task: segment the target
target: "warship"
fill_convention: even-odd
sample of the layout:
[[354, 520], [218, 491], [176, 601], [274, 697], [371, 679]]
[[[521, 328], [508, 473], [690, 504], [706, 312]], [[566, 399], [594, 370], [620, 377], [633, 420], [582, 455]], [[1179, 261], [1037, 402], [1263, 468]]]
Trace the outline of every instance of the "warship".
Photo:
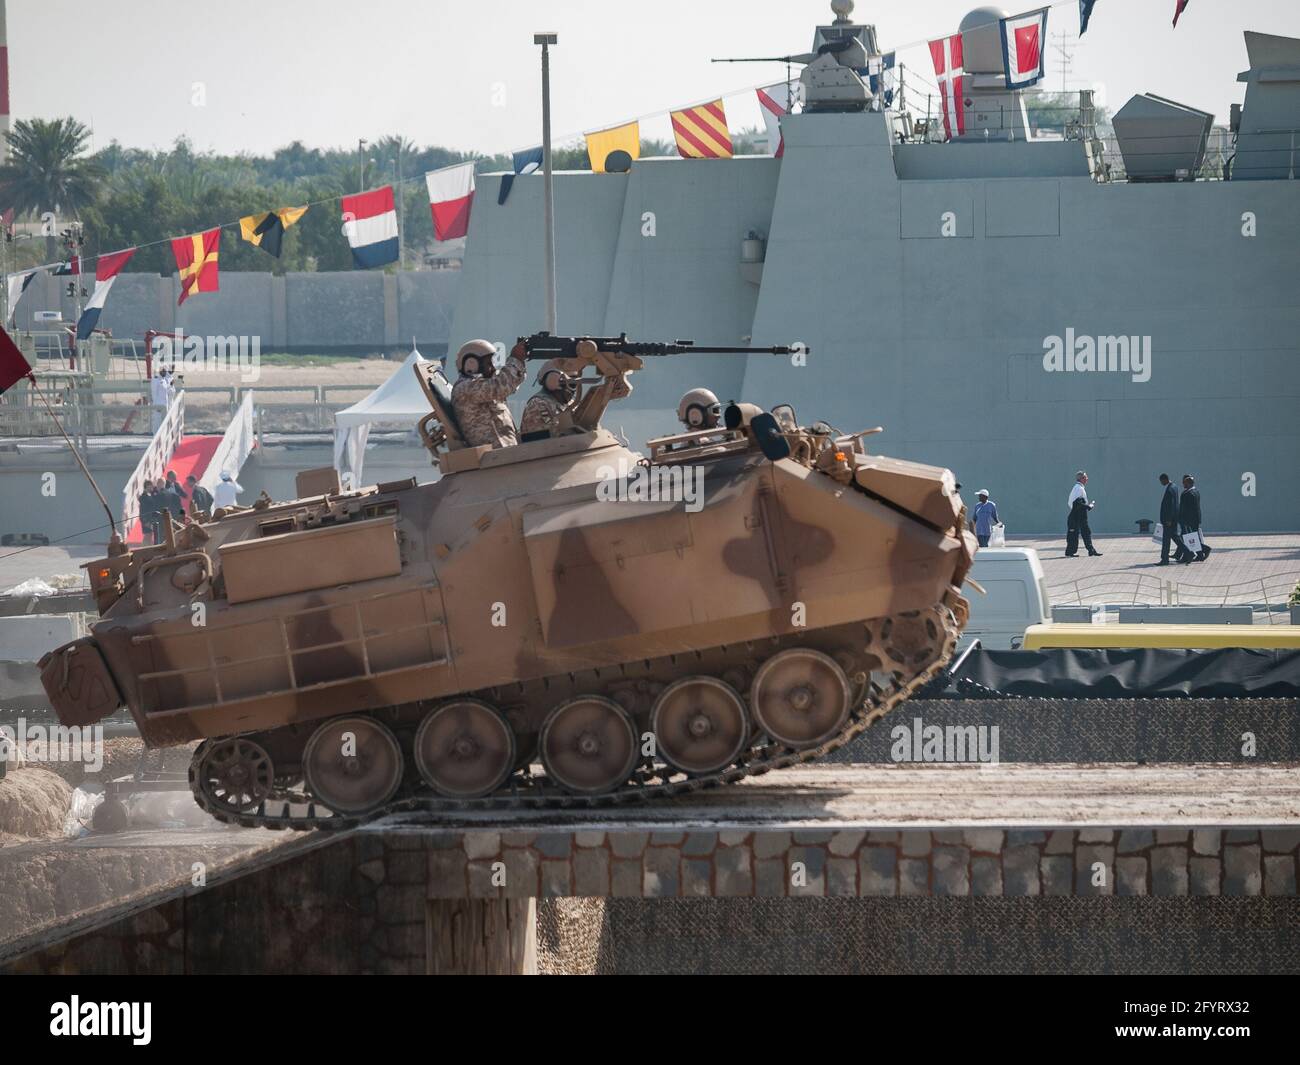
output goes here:
[[[783, 154], [712, 159], [640, 158], [617, 172], [555, 174], [559, 329], [568, 332], [668, 333], [714, 344], [803, 342], [818, 352], [801, 367], [686, 359], [680, 375], [648, 381], [619, 413], [621, 428], [640, 440], [671, 423], [682, 380], [764, 406], [783, 400], [815, 408], [831, 421], [884, 422], [892, 455], [953, 467], [959, 482], [990, 487], [1011, 533], [1065, 531], [1067, 493], [1079, 469], [1089, 472], [1095, 532], [1134, 532], [1134, 521], [1155, 516], [1159, 472], [1193, 472], [1205, 496], [1205, 526], [1210, 531], [1280, 531], [1300, 522], [1300, 311], [1292, 287], [1300, 265], [1300, 187], [1295, 181], [1300, 115], [1300, 39], [1246, 32], [1245, 105], [1232, 108], [1223, 166], [1213, 165], [1214, 116], [1150, 93], [1133, 97], [1102, 131], [1088, 92], [1058, 133], [1035, 130], [1026, 105], [1032, 91], [1006, 89], [996, 7], [979, 7], [960, 23], [965, 55], [964, 131], [948, 140], [923, 94], [898, 93], [888, 103], [859, 72], [885, 53], [873, 26], [852, 20], [853, 3], [836, 0], [833, 21], [818, 27], [798, 78], [803, 110], [780, 117]], [[480, 177], [450, 342], [518, 336], [542, 318], [542, 181], [521, 179], [503, 205], [496, 202], [500, 175]]]

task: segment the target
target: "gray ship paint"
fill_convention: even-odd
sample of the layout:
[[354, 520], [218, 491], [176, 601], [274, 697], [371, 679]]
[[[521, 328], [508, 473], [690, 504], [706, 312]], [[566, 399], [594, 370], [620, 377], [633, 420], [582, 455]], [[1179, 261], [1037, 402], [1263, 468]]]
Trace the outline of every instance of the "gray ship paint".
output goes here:
[[1045, 372], [1094, 372], [1129, 373], [1133, 382], [1142, 383], [1151, 380], [1151, 337], [1127, 336], [1076, 336], [1074, 328], [1067, 328], [1065, 337], [1051, 336], [1044, 340], [1043, 368]]
[[[1209, 531], [1288, 531], [1300, 522], [1300, 189], [1287, 167], [1257, 163], [1285, 151], [1262, 133], [1249, 133], [1250, 157], [1231, 181], [1097, 182], [1082, 140], [899, 143], [885, 113], [798, 113], [782, 120], [785, 156], [713, 160], [641, 159], [628, 174], [557, 173], [555, 183], [560, 316], [572, 332], [733, 344], [807, 343], [813, 351], [802, 368], [777, 359], [683, 358], [635, 374], [633, 396], [609, 410], [608, 426], [636, 441], [676, 430], [676, 401], [690, 386], [710, 387], [723, 401], [792, 402], [802, 420], [824, 418], [845, 432], [883, 424], [886, 434], [870, 441], [881, 453], [951, 467], [960, 483], [991, 488], [1012, 534], [1065, 531], [1065, 498], [1078, 468], [1087, 469], [1100, 504], [1091, 516], [1094, 532], [1124, 533], [1159, 510], [1158, 472], [1195, 473]], [[513, 340], [541, 322], [541, 182], [521, 178], [506, 205], [495, 205], [494, 176], [482, 176], [450, 339], [452, 347], [477, 336]], [[1300, 128], [1300, 85], [1251, 69], [1242, 130]], [[1256, 65], [1300, 70], [1300, 40], [1247, 35]], [[742, 244], [751, 230], [766, 240], [763, 263], [742, 261]], [[642, 235], [644, 213], [655, 216], [654, 236]]]

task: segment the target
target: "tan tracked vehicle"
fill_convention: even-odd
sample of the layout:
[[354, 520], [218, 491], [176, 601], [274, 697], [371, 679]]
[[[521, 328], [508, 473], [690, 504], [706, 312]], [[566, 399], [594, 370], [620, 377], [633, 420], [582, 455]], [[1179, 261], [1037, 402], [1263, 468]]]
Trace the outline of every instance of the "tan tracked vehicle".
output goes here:
[[672, 794], [815, 758], [843, 743], [942, 669], [967, 615], [960, 591], [975, 548], [950, 471], [871, 455], [859, 434], [845, 437], [823, 423], [801, 428], [791, 409], [729, 405], [723, 427], [652, 440], [642, 458], [598, 424], [606, 405], [630, 392], [628, 376], [646, 357], [695, 350], [687, 344], [635, 344], [623, 338], [557, 338], [541, 333], [515, 347], [525, 358], [558, 358], [582, 380], [578, 399], [549, 434], [501, 449], [465, 446], [440, 372], [421, 374], [432, 409], [419, 428], [443, 475], [436, 483], [401, 482], [340, 493], [335, 480], [307, 498], [216, 512], [212, 520], [168, 530], [167, 543], [107, 557], [88, 566], [101, 615], [91, 634], [42, 660], [45, 687], [64, 724], [89, 724], [126, 703], [150, 746], [200, 740], [189, 775], [199, 805], [223, 820], [270, 827], [340, 825], [396, 808], [617, 801]]

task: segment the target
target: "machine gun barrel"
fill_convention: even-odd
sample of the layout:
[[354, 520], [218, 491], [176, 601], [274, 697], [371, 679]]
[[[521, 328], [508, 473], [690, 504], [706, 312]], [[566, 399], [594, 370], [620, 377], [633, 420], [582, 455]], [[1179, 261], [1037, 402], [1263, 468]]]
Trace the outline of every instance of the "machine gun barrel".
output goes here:
[[575, 336], [556, 336], [546, 333], [540, 333], [527, 337], [520, 337], [518, 343], [524, 347], [527, 359], [573, 358], [578, 355], [578, 343], [589, 340], [598, 350], [642, 357], [653, 357], [694, 353], [707, 354], [756, 354], [789, 355], [799, 352], [806, 353], [811, 349], [788, 345], [764, 347], [714, 346], [698, 346], [693, 341], [679, 339], [672, 342], [638, 342], [629, 340], [625, 334], [615, 337]]

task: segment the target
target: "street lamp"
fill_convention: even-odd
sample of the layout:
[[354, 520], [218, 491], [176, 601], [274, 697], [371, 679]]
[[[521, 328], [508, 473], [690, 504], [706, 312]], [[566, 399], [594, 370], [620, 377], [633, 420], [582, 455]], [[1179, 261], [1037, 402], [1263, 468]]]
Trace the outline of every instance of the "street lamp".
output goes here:
[[534, 44], [542, 47], [542, 100], [544, 199], [544, 242], [545, 302], [547, 331], [553, 334], [557, 333], [556, 263], [555, 256], [553, 191], [553, 175], [551, 141], [549, 63], [549, 46], [558, 44], [558, 35], [554, 33], [538, 33], [534, 35]]

